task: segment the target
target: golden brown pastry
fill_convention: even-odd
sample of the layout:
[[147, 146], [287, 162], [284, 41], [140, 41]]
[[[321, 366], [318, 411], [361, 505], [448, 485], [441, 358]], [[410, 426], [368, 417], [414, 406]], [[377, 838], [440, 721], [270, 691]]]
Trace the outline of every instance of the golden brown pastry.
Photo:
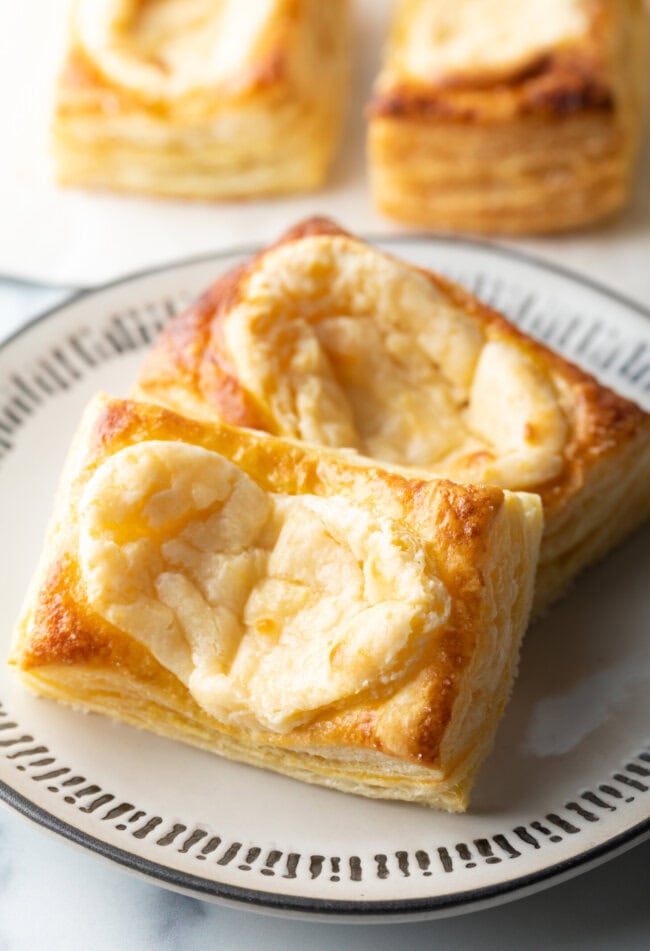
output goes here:
[[218, 419], [326, 446], [348, 448], [386, 463], [430, 472], [463, 482], [488, 483], [541, 494], [546, 521], [535, 596], [536, 612], [556, 598], [583, 567], [606, 553], [650, 513], [650, 416], [515, 327], [452, 282], [381, 253], [327, 221], [314, 218], [289, 233], [281, 242], [219, 280], [190, 308], [171, 322], [143, 367], [135, 394], [204, 420]]
[[647, 68], [645, 0], [453, 0], [399, 0], [384, 62], [369, 109], [369, 162], [373, 198], [380, 209], [402, 221], [439, 229], [500, 233], [553, 232], [601, 220], [621, 207], [627, 196], [640, 133]]
[[67, 57], [59, 83], [53, 130], [57, 175], [62, 184], [116, 189], [193, 198], [225, 198], [297, 191], [318, 186], [324, 180], [340, 131], [349, 60], [348, 0], [145, 0], [74, 0]]
[[345, 454], [229, 427], [194, 422], [156, 406], [99, 397], [89, 406], [64, 471], [42, 561], [15, 636], [12, 658], [26, 684], [37, 692], [225, 755], [309, 781], [360, 794], [418, 801], [452, 810], [464, 810], [477, 769], [487, 753], [511, 689], [531, 602], [542, 516], [537, 496], [403, 476], [345, 458]]

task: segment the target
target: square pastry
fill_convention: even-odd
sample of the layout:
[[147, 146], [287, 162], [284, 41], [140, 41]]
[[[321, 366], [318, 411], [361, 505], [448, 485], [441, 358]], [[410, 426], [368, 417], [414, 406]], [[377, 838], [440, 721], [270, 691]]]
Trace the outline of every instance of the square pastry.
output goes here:
[[639, 138], [647, 76], [645, 0], [488, 0], [398, 0], [384, 64], [369, 109], [369, 159], [372, 190], [377, 207], [400, 220], [439, 229], [482, 232], [547, 232], [576, 227], [602, 219], [619, 209], [627, 197]]
[[583, 567], [602, 556], [650, 514], [650, 415], [522, 332], [453, 282], [384, 254], [327, 221], [316, 218], [297, 227], [280, 242], [217, 281], [194, 305], [171, 321], [143, 367], [135, 394], [189, 415], [246, 426], [324, 446], [346, 448], [391, 465], [437, 474], [464, 483], [492, 484], [539, 493], [544, 507], [545, 525], [535, 597], [536, 612], [556, 598]]
[[42, 695], [96, 711], [244, 762], [349, 792], [421, 802], [455, 811], [465, 809], [476, 772], [489, 750], [516, 673], [520, 641], [529, 615], [542, 521], [538, 496], [397, 474], [333, 451], [226, 426], [189, 420], [157, 406], [98, 397], [87, 410], [64, 471], [42, 559], [16, 633], [11, 659], [26, 684]]
[[59, 82], [52, 130], [58, 180], [61, 184], [125, 190], [191, 198], [226, 198], [298, 191], [322, 184], [339, 137], [349, 66], [348, 0], [146, 0], [74, 0], [66, 59]]

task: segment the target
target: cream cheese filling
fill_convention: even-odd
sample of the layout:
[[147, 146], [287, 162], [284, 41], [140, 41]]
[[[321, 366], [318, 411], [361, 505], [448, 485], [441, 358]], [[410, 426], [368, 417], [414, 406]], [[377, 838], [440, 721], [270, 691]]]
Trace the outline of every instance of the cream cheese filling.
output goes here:
[[545, 51], [584, 37], [590, 26], [584, 0], [512, 0], [461, 0], [457, 3], [444, 0], [416, 0], [400, 22], [400, 32], [394, 54], [400, 69], [412, 76], [425, 81], [492, 71], [515, 70]]
[[424, 649], [450, 612], [450, 595], [434, 573], [420, 541], [404, 525], [368, 508], [337, 497], [285, 496], [265, 492], [241, 470], [215, 452], [178, 442], [149, 441], [123, 449], [103, 462], [86, 485], [80, 504], [79, 558], [89, 604], [100, 616], [148, 647], [159, 662], [178, 676], [205, 710], [221, 719], [281, 732], [311, 721], [320, 711], [367, 691], [378, 690], [405, 674], [421, 657]]
[[148, 99], [172, 100], [202, 89], [211, 88], [237, 75], [251, 63], [260, 37], [277, 7], [277, 0], [77, 0], [73, 22], [77, 40], [98, 69], [114, 83]]
[[476, 321], [456, 307], [421, 274], [348, 238], [314, 237], [267, 252], [247, 280], [241, 302], [229, 313], [224, 325], [226, 343], [240, 381], [272, 417], [280, 434], [327, 446], [353, 448], [363, 454], [393, 464], [420, 467], [457, 480], [491, 482], [510, 489], [523, 489], [542, 484], [560, 472], [569, 429], [552, 379], [519, 348], [503, 340], [488, 340]]

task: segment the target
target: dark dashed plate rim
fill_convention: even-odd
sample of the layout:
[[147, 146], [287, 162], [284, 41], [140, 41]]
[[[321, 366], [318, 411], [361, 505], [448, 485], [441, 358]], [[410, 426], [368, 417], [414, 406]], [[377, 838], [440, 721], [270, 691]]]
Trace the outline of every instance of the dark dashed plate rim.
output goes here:
[[[219, 900], [253, 910], [327, 918], [377, 920], [389, 918], [432, 917], [469, 911], [511, 900], [563, 881], [618, 855], [650, 837], [650, 817], [599, 844], [561, 861], [545, 865], [542, 869], [501, 882], [449, 894], [408, 899], [344, 900], [306, 897], [266, 891], [219, 882], [166, 866], [104, 841], [62, 820], [0, 780], [0, 801], [27, 819], [75, 844], [161, 885], [203, 898]], [[401, 234], [365, 237], [371, 242], [385, 246], [414, 244], [429, 245], [449, 244], [484, 251], [554, 274], [622, 305], [639, 317], [650, 320], [650, 309], [593, 279], [527, 252], [479, 239], [442, 235]], [[93, 288], [74, 291], [62, 302], [39, 313], [0, 343], [1, 352], [46, 320], [53, 319], [72, 305], [116, 287], [195, 264], [244, 257], [260, 250], [260, 244], [250, 244], [220, 252], [196, 255], [158, 266], [136, 271]]]
[[564, 861], [547, 866], [543, 870], [515, 878], [508, 882], [432, 897], [367, 901], [306, 898], [219, 883], [151, 861], [98, 839], [59, 819], [0, 781], [0, 800], [20, 814], [49, 831], [64, 837], [75, 844], [161, 885], [206, 899], [215, 899], [256, 910], [347, 919], [357, 918], [423, 917], [477, 910], [490, 905], [510, 901], [536, 890], [556, 884], [614, 857], [650, 837], [650, 819], [635, 826], [601, 844]]

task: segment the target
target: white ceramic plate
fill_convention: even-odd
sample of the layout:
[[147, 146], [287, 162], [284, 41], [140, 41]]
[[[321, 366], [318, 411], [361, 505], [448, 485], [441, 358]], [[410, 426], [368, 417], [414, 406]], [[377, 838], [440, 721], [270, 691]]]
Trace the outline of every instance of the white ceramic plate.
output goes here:
[[[27, 694], [3, 665], [0, 675], [0, 796], [18, 811], [79, 844], [160, 883], [200, 896], [284, 913], [358, 919], [422, 917], [457, 913], [518, 896], [588, 868], [650, 835], [650, 750], [649, 746], [650, 640], [647, 632], [649, 531], [644, 529], [579, 581], [570, 595], [527, 634], [516, 692], [498, 733], [496, 747], [481, 774], [469, 814], [457, 817], [406, 804], [366, 800], [314, 787], [216, 757], [92, 715], [86, 716]], [[84, 404], [97, 389], [125, 395], [152, 337], [173, 312], [244, 255], [236, 253], [137, 276], [80, 297], [33, 322], [0, 349], [0, 630], [5, 649], [40, 548], [57, 477]], [[389, 250], [460, 280], [519, 323], [646, 407], [650, 402], [650, 316], [623, 299], [552, 267], [478, 242], [403, 239], [381, 242]]]

